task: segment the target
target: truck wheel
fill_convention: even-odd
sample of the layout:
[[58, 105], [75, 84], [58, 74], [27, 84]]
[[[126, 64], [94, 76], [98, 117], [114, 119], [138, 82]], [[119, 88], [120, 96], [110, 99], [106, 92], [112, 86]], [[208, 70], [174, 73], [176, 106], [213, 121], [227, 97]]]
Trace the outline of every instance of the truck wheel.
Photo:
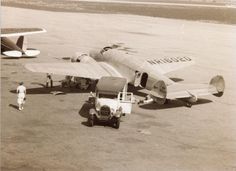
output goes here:
[[94, 126], [94, 116], [92, 115], [90, 115], [88, 119], [88, 124], [91, 128], [92, 127]]
[[114, 128], [119, 129], [120, 123], [120, 118], [116, 118], [115, 120], [114, 118]]

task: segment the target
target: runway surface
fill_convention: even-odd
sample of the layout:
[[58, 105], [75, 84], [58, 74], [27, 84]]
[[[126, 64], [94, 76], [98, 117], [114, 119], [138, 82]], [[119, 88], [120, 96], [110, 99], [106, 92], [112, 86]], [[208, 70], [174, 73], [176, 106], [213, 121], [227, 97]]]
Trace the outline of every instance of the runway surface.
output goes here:
[[189, 20], [229, 24], [236, 24], [236, 16], [235, 1], [217, 1], [211, 2], [201, 1], [189, 1], [184, 3], [183, 0], [181, 4], [179, 0], [151, 0], [147, 1], [141, 0], [122, 0], [118, 1], [112, 0], [59, 0], [39, 0], [41, 1], [33, 0], [2, 0], [2, 5], [6, 6], [22, 8], [62, 12], [74, 12], [87, 13], [110, 14], [129, 14], [147, 16]]
[[[236, 42], [236, 26], [192, 21], [168, 19], [130, 15], [51, 12], [6, 7], [2, 7], [2, 27], [41, 27], [46, 29], [48, 33], [29, 36], [28, 43], [30, 47], [34, 47], [41, 50], [39, 58], [12, 60], [14, 59], [1, 59], [1, 171], [55, 171], [102, 170], [106, 171], [113, 170], [134, 170], [138, 171], [149, 170], [162, 170], [197, 171], [201, 170], [212, 171], [236, 171], [236, 82], [235, 78], [236, 68], [235, 50]], [[224, 76], [226, 83], [225, 95], [221, 98], [209, 96], [203, 98], [191, 108], [186, 108], [182, 102], [174, 101], [165, 106], [151, 105], [139, 107], [135, 104], [131, 115], [122, 118], [121, 128], [117, 130], [105, 125], [98, 125], [92, 128], [85, 125], [89, 106], [86, 102], [90, 92], [84, 92], [74, 89], [60, 89], [57, 81], [54, 89], [47, 89], [42, 86], [46, 80], [45, 75], [33, 73], [24, 68], [24, 64], [31, 62], [68, 62], [62, 58], [71, 56], [76, 52], [87, 52], [91, 49], [103, 47], [111, 44], [121, 44], [129, 50], [136, 52], [137, 56], [174, 57], [181, 55], [195, 58], [196, 65], [167, 75], [173, 78], [183, 78], [185, 83], [197, 83], [208, 82], [212, 76], [219, 74]], [[24, 81], [27, 88], [27, 102], [23, 111], [17, 111], [16, 106], [16, 97], [15, 90], [19, 81]], [[65, 94], [55, 96], [49, 92], [59, 90]], [[136, 92], [136, 98], [143, 98], [141, 93]], [[55, 81], [61, 80], [61, 76], [53, 76]]]

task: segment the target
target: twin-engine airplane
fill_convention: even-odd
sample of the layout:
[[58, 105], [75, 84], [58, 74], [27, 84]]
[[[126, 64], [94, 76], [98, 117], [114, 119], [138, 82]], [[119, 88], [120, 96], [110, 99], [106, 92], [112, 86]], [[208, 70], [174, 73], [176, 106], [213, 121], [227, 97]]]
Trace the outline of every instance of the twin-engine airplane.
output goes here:
[[94, 79], [99, 79], [104, 76], [109, 76], [122, 77], [126, 78], [129, 84], [146, 89], [147, 90], [147, 98], [141, 102], [145, 104], [152, 102], [162, 104], [166, 103], [168, 99], [180, 99], [186, 102], [187, 106], [191, 107], [192, 103], [196, 102], [199, 96], [203, 96], [212, 94], [218, 97], [223, 95], [225, 84], [223, 77], [218, 75], [212, 78], [209, 84], [183, 84], [174, 82], [164, 74], [195, 64], [192, 58], [186, 57], [174, 57], [158, 59], [157, 58], [151, 59], [151, 58], [142, 60], [131, 53], [124, 51], [118, 47], [106, 47], [99, 51], [93, 51], [88, 55], [80, 55], [75, 63], [31, 63], [24, 65], [27, 69], [33, 72], [50, 73], [58, 75], [66, 75]]
[[[27, 35], [41, 33], [46, 32], [46, 30], [39, 28], [4, 28], [2, 29], [1, 30], [1, 53], [7, 57], [17, 58], [24, 57], [34, 57], [40, 54], [40, 51], [36, 49], [28, 48], [27, 49], [27, 44], [24, 36]], [[19, 37], [15, 43], [7, 37], [17, 37], [18, 35]]]

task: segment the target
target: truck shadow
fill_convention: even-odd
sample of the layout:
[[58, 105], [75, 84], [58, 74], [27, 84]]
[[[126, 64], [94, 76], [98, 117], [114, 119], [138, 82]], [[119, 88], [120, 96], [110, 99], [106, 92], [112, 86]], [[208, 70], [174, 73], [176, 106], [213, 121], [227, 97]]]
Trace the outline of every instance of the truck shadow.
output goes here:
[[[102, 127], [100, 126], [104, 127], [108, 127], [112, 129], [115, 129], [111, 127], [113, 126], [108, 122], [96, 122], [94, 126], [94, 127], [98, 126]], [[83, 122], [80, 123], [85, 126], [90, 127], [87, 121], [83, 121]]]
[[81, 108], [78, 113], [80, 116], [84, 118], [88, 118], [89, 116], [89, 111], [91, 107], [92, 109], [93, 105], [92, 104], [87, 101], [86, 101]]

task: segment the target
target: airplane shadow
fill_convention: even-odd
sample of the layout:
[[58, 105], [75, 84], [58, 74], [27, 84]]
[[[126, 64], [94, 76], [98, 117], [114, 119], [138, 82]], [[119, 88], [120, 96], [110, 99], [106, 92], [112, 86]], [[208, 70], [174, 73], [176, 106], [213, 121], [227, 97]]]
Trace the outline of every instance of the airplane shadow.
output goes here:
[[35, 85], [39, 85], [45, 88], [46, 88], [45, 84], [37, 82], [33, 82], [30, 84]]
[[[142, 105], [139, 106], [140, 108], [152, 110], [159, 110], [173, 108], [182, 107], [186, 107], [186, 103], [180, 100], [169, 100], [171, 101], [167, 104], [160, 105], [156, 103], [154, 103]], [[191, 105], [198, 105], [210, 103], [213, 101], [207, 99], [199, 98], [197, 102], [196, 102]]]
[[[115, 128], [112, 128], [111, 124], [108, 122], [96, 122], [95, 125], [96, 126], [109, 127], [107, 128], [111, 127], [109, 128], [113, 129]], [[90, 127], [87, 121], [83, 121], [83, 122], [80, 123], [85, 126]]]
[[18, 106], [13, 104], [9, 104], [9, 107], [11, 107], [18, 110]]
[[8, 59], [12, 60], [13, 58], [14, 60], [21, 59], [21, 58], [28, 59], [37, 58], [37, 56], [28, 56], [16, 57], [12, 57], [8, 56], [10, 57], [2, 56], [1, 59], [7, 60]]
[[8, 60], [6, 59], [13, 60], [17, 60], [21, 58], [16, 57], [18, 58], [14, 57], [1, 57], [1, 59]]
[[[37, 84], [43, 87], [32, 88], [28, 88], [27, 90], [27, 94], [50, 94], [61, 95], [65, 94], [80, 93], [88, 93], [94, 90], [90, 89], [84, 90], [81, 90], [77, 88], [63, 88], [60, 86], [55, 86], [51, 88], [47, 88], [42, 84], [38, 83], [34, 83], [32, 84]], [[16, 93], [16, 90], [10, 90], [11, 93]]]

